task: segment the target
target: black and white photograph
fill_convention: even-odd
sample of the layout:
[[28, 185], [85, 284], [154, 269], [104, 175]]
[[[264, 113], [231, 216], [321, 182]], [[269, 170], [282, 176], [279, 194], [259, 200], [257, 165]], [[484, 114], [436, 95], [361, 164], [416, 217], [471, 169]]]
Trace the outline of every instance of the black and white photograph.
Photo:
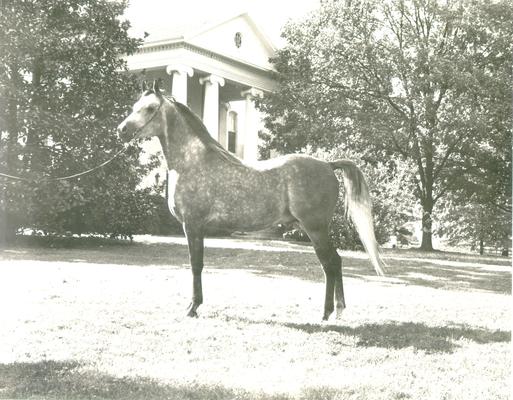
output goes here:
[[0, 0], [0, 400], [508, 400], [512, 398], [512, 257], [513, 2], [505, 0]]

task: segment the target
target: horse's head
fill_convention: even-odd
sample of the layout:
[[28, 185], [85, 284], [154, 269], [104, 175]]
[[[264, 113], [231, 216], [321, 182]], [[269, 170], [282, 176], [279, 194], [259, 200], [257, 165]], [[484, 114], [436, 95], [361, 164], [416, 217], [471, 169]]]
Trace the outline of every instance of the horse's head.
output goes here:
[[159, 82], [155, 79], [152, 89], [145, 88], [147, 84], [143, 83], [142, 93], [138, 101], [134, 104], [132, 113], [126, 117], [124, 121], [117, 127], [118, 131], [122, 133], [133, 134], [137, 132], [136, 138], [146, 138], [158, 135], [163, 131], [164, 126], [162, 105], [164, 101], [164, 97], [160, 94]]

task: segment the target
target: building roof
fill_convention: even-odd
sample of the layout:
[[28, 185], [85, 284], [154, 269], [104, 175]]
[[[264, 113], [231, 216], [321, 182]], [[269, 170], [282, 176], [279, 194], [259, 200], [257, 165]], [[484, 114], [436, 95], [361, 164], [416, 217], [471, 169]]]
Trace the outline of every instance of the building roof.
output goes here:
[[165, 44], [182, 41], [187, 42], [192, 42], [194, 38], [240, 17], [246, 20], [255, 31], [264, 45], [273, 53], [276, 51], [276, 47], [262, 29], [260, 29], [248, 12], [241, 12], [215, 19], [205, 19], [192, 24], [189, 22], [182, 25], [176, 25], [168, 27], [160, 27], [156, 28], [150, 32], [143, 45], [143, 47]]
[[274, 56], [276, 49], [266, 35], [257, 25], [247, 12], [243, 12], [215, 20], [205, 20], [194, 24], [178, 25], [156, 29], [149, 34], [141, 48], [134, 54], [127, 57], [128, 68], [133, 71], [140, 70], [160, 70], [169, 66], [187, 66], [205, 74], [213, 74], [243, 85], [266, 91], [274, 91], [275, 83], [272, 74], [274, 67], [269, 59]]

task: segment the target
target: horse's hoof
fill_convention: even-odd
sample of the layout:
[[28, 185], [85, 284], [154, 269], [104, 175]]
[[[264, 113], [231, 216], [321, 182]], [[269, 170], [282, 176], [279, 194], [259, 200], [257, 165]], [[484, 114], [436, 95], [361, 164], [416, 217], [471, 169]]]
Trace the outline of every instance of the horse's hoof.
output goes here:
[[198, 306], [195, 306], [192, 302], [188, 307], [187, 317], [192, 317], [197, 318], [198, 316], [196, 310]]
[[342, 315], [345, 308], [346, 307], [337, 307], [336, 312], [336, 319], [342, 319]]

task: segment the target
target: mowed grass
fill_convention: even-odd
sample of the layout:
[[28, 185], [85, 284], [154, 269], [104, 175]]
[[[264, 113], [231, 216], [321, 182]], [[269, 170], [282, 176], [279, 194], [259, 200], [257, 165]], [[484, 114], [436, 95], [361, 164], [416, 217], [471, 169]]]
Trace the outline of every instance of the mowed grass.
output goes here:
[[198, 320], [184, 317], [192, 288], [187, 251], [182, 239], [165, 239], [169, 244], [150, 238], [142, 238], [135, 244], [96, 243], [92, 246], [77, 242], [69, 248], [48, 248], [18, 245], [0, 251], [0, 398], [59, 399], [446, 399], [509, 399], [511, 387], [511, 259], [443, 253], [422, 253], [398, 250], [384, 253], [390, 270], [387, 278], [376, 277], [364, 253], [342, 252], [347, 309], [342, 319], [321, 323], [324, 292], [323, 273], [310, 247], [278, 242], [216, 239], [207, 241], [203, 282], [205, 302], [200, 308]]

